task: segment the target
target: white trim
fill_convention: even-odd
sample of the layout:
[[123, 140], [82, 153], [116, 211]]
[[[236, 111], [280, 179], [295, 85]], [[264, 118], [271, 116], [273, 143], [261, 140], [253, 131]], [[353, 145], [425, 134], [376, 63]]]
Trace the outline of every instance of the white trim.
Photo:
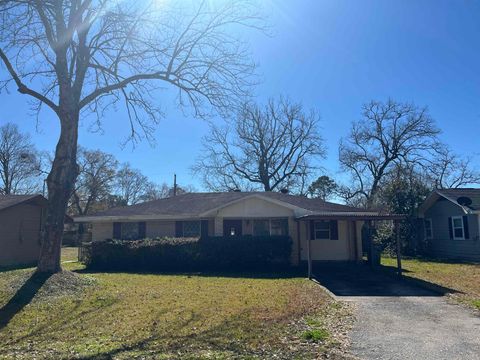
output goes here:
[[[452, 216], [451, 219], [452, 231], [453, 239], [456, 240], [465, 240], [465, 232], [463, 220], [463, 216]], [[459, 229], [459, 227], [455, 228], [454, 224], [454, 220], [456, 219], [460, 219], [462, 232], [462, 237], [456, 237], [455, 234], [455, 229]]]

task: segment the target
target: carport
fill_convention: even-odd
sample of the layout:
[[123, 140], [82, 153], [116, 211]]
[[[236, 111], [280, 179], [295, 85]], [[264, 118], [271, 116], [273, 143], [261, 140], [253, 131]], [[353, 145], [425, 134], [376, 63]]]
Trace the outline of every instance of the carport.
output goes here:
[[[365, 211], [366, 212], [338, 213], [316, 213], [306, 215], [296, 218], [299, 239], [302, 227], [307, 235], [306, 242], [307, 261], [308, 267], [308, 278], [312, 279], [312, 264], [314, 260], [312, 257], [312, 241], [315, 241], [315, 231], [317, 222], [338, 222], [342, 221], [347, 223], [346, 229], [348, 238], [353, 247], [354, 259], [358, 263], [362, 261], [362, 238], [358, 231], [359, 226], [366, 224], [368, 229], [374, 229], [377, 221], [393, 221], [394, 229], [396, 243], [397, 272], [400, 277], [402, 273], [401, 259], [400, 222], [406, 218], [406, 215], [394, 214], [384, 214]], [[374, 244], [372, 240], [372, 231], [369, 231], [367, 248], [368, 248], [367, 254], [368, 262], [373, 265]]]

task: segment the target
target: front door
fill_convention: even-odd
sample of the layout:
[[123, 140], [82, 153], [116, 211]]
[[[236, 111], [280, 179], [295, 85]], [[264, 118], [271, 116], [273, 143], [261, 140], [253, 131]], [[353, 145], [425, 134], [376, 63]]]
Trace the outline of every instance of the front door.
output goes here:
[[223, 232], [224, 236], [241, 236], [242, 234], [242, 220], [225, 220], [224, 218], [223, 225]]

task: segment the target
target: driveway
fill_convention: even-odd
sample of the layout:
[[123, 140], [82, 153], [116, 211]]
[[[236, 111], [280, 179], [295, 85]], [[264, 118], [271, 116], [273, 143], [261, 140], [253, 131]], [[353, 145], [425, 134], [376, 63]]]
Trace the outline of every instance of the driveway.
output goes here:
[[476, 359], [480, 359], [480, 317], [472, 312], [458, 305], [449, 303], [444, 296], [383, 273], [373, 271], [365, 265], [314, 265], [314, 272], [318, 281], [341, 300], [352, 302], [356, 305], [356, 316], [357, 320], [351, 333], [352, 353], [363, 359], [414, 359], [418, 360], [427, 359]]

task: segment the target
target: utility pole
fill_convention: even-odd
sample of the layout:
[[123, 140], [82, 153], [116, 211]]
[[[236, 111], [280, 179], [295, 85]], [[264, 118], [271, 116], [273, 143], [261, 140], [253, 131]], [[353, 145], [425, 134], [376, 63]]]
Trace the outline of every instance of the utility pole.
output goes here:
[[176, 174], [174, 174], [174, 181], [173, 192], [173, 196], [176, 196], [177, 192], [177, 183]]

